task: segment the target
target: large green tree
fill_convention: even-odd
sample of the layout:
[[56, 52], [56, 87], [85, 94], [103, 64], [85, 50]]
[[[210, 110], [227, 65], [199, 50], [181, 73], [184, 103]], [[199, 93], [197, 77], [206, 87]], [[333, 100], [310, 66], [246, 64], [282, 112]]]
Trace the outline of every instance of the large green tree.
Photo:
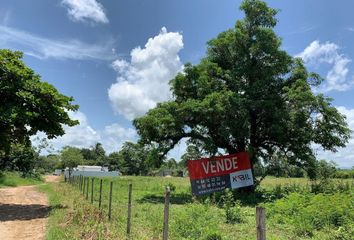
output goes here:
[[245, 18], [237, 21], [235, 27], [219, 34], [216, 38], [208, 42], [207, 54], [198, 65], [187, 64], [182, 72], [170, 82], [174, 100], [158, 104], [144, 116], [133, 120], [143, 143], [156, 142], [162, 152], [166, 153], [183, 138], [189, 138], [191, 143], [201, 147], [212, 156], [221, 148], [230, 153], [250, 151], [252, 166], [260, 161], [265, 165], [269, 157], [275, 154], [283, 154], [291, 163], [307, 167], [314, 164], [315, 158], [311, 145], [315, 143], [327, 150], [336, 151], [336, 147], [344, 147], [351, 133], [344, 118], [331, 103], [330, 99], [321, 94], [315, 94], [312, 90], [312, 86], [318, 86], [322, 80], [317, 74], [308, 72], [301, 59], [294, 58], [281, 48], [281, 39], [272, 31], [277, 22], [276, 15], [277, 11], [267, 6], [265, 2], [258, 0], [244, 0], [239, 8], [245, 12]]
[[[71, 126], [78, 124], [78, 121], [70, 119], [68, 112], [77, 110], [78, 106], [72, 104], [73, 98], [59, 93], [55, 87], [46, 82], [41, 81], [41, 77], [28, 67], [25, 64], [22, 60], [23, 54], [20, 52], [16, 52], [9, 50], [0, 50], [0, 97], [1, 101], [0, 108], [0, 155], [5, 156], [9, 154], [12, 144], [22, 144], [29, 145], [29, 137], [35, 134], [39, 131], [45, 132], [50, 139], [64, 134], [63, 124]], [[1, 158], [6, 160], [6, 157]]]

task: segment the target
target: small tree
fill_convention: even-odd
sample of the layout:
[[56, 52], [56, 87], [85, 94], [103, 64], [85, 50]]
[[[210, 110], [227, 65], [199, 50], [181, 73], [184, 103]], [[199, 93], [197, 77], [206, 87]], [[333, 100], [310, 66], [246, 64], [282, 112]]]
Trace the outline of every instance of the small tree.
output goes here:
[[311, 171], [308, 171], [308, 177], [312, 180], [317, 180], [324, 181], [335, 176], [336, 171], [336, 164], [332, 161], [329, 162], [325, 160], [322, 160], [315, 162], [316, 163], [311, 166]]
[[109, 154], [108, 159], [109, 169], [112, 170], [118, 170], [120, 167], [120, 162], [119, 162], [121, 157], [119, 153], [120, 152], [113, 152]]
[[60, 157], [61, 159], [62, 164], [64, 168], [68, 167], [69, 169], [69, 175], [71, 175], [71, 172], [73, 168], [84, 163], [84, 159], [82, 154], [81, 153], [80, 149], [73, 147], [67, 146], [62, 149]]
[[187, 161], [189, 160], [193, 160], [200, 159], [202, 157], [202, 153], [201, 152], [198, 148], [198, 147], [192, 144], [188, 144], [186, 151], [181, 157], [181, 162], [180, 160], [179, 165], [182, 167], [186, 167]]

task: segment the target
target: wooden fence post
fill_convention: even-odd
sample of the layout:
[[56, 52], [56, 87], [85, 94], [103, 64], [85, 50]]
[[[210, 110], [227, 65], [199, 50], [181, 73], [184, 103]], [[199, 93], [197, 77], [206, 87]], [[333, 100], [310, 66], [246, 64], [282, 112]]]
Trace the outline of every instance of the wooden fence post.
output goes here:
[[130, 182], [128, 190], [128, 203], [127, 220], [127, 234], [129, 235], [131, 231], [131, 209], [132, 193], [132, 185]]
[[168, 187], [166, 187], [165, 198], [164, 214], [163, 231], [163, 240], [167, 240], [168, 238], [169, 218], [169, 212], [170, 194], [170, 188]]
[[81, 192], [83, 192], [84, 182], [85, 179], [83, 175], [82, 177], [81, 186]]
[[93, 200], [94, 188], [94, 178], [92, 178], [91, 181], [91, 204], [93, 204]]
[[87, 183], [86, 188], [86, 200], [88, 200], [89, 184], [89, 177], [87, 177], [86, 185]]
[[110, 221], [111, 219], [111, 214], [112, 200], [112, 193], [113, 183], [111, 180], [110, 185], [109, 201], [108, 218]]
[[256, 207], [256, 217], [257, 235], [257, 240], [266, 240], [266, 228], [265, 217], [266, 219], [265, 213], [265, 209], [261, 207]]
[[101, 179], [100, 178], [100, 182], [99, 197], [99, 209], [101, 209], [102, 195], [102, 184], [103, 180]]
[[86, 178], [84, 175], [83, 179], [83, 183], [82, 194], [86, 193], [85, 192], [86, 182]]

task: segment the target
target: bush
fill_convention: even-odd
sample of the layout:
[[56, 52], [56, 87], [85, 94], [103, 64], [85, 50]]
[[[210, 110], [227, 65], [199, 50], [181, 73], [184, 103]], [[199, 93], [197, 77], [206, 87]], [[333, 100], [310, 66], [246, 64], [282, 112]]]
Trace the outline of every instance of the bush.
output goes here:
[[170, 191], [173, 192], [176, 190], [176, 186], [174, 184], [170, 183], [169, 183], [165, 186], [168, 187], [169, 187]]
[[226, 220], [226, 223], [235, 224], [233, 223], [238, 223], [242, 222], [242, 217], [240, 201], [234, 201], [234, 198], [232, 193], [233, 192], [228, 189], [227, 189], [223, 197]]
[[40, 175], [33, 176], [25, 175], [24, 177], [23, 173], [13, 172], [0, 172], [0, 187], [3, 186], [10, 186], [12, 187], [24, 185], [32, 185], [41, 183], [43, 181]]
[[24, 173], [23, 173], [20, 175], [24, 178], [33, 179], [41, 181], [43, 180], [41, 176], [41, 173], [36, 171], [32, 171]]
[[268, 217], [280, 224], [287, 224], [292, 226], [294, 232], [299, 236], [311, 237], [313, 233], [313, 230], [320, 230], [327, 227], [334, 228], [344, 227], [354, 219], [354, 206], [352, 203], [352, 198], [350, 193], [337, 193], [332, 195], [324, 194], [319, 194], [315, 195], [310, 193], [306, 194], [291, 193], [288, 197], [278, 200], [275, 202], [266, 204]]
[[337, 170], [334, 175], [334, 179], [335, 178], [347, 179], [354, 178], [354, 169], [350, 170], [345, 170], [337, 169]]
[[209, 234], [205, 239], [206, 240], [222, 240], [222, 239], [221, 235], [216, 233], [211, 233], [213, 234]]
[[337, 229], [337, 230], [332, 233], [331, 234], [333, 240], [352, 240], [354, 235], [354, 224], [347, 224], [349, 225], [342, 226]]
[[170, 226], [170, 231], [171, 239], [185, 239], [192, 240], [196, 239], [207, 240], [205, 239], [211, 240], [213, 239], [217, 240], [222, 239], [222, 234], [219, 229], [218, 225], [220, 221], [221, 214], [219, 214], [219, 209], [215, 207], [209, 205], [193, 203], [194, 204], [187, 204], [185, 208], [175, 209], [174, 208], [174, 212], [170, 212], [175, 216], [171, 220]]
[[345, 182], [338, 180], [337, 181], [332, 179], [325, 179], [318, 181], [314, 181], [311, 183], [311, 187], [310, 191], [313, 193], [324, 193], [329, 194], [341, 192], [350, 192], [353, 187], [353, 183]]

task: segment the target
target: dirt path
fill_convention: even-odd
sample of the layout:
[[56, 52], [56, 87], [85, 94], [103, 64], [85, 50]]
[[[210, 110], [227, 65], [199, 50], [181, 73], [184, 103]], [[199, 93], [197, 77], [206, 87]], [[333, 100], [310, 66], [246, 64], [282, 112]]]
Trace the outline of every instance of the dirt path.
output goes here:
[[[36, 191], [36, 186], [23, 186], [19, 187], [0, 189], [0, 240], [41, 240], [45, 238], [47, 219], [50, 210], [46, 194]], [[58, 177], [47, 176], [49, 182], [58, 181]]]

